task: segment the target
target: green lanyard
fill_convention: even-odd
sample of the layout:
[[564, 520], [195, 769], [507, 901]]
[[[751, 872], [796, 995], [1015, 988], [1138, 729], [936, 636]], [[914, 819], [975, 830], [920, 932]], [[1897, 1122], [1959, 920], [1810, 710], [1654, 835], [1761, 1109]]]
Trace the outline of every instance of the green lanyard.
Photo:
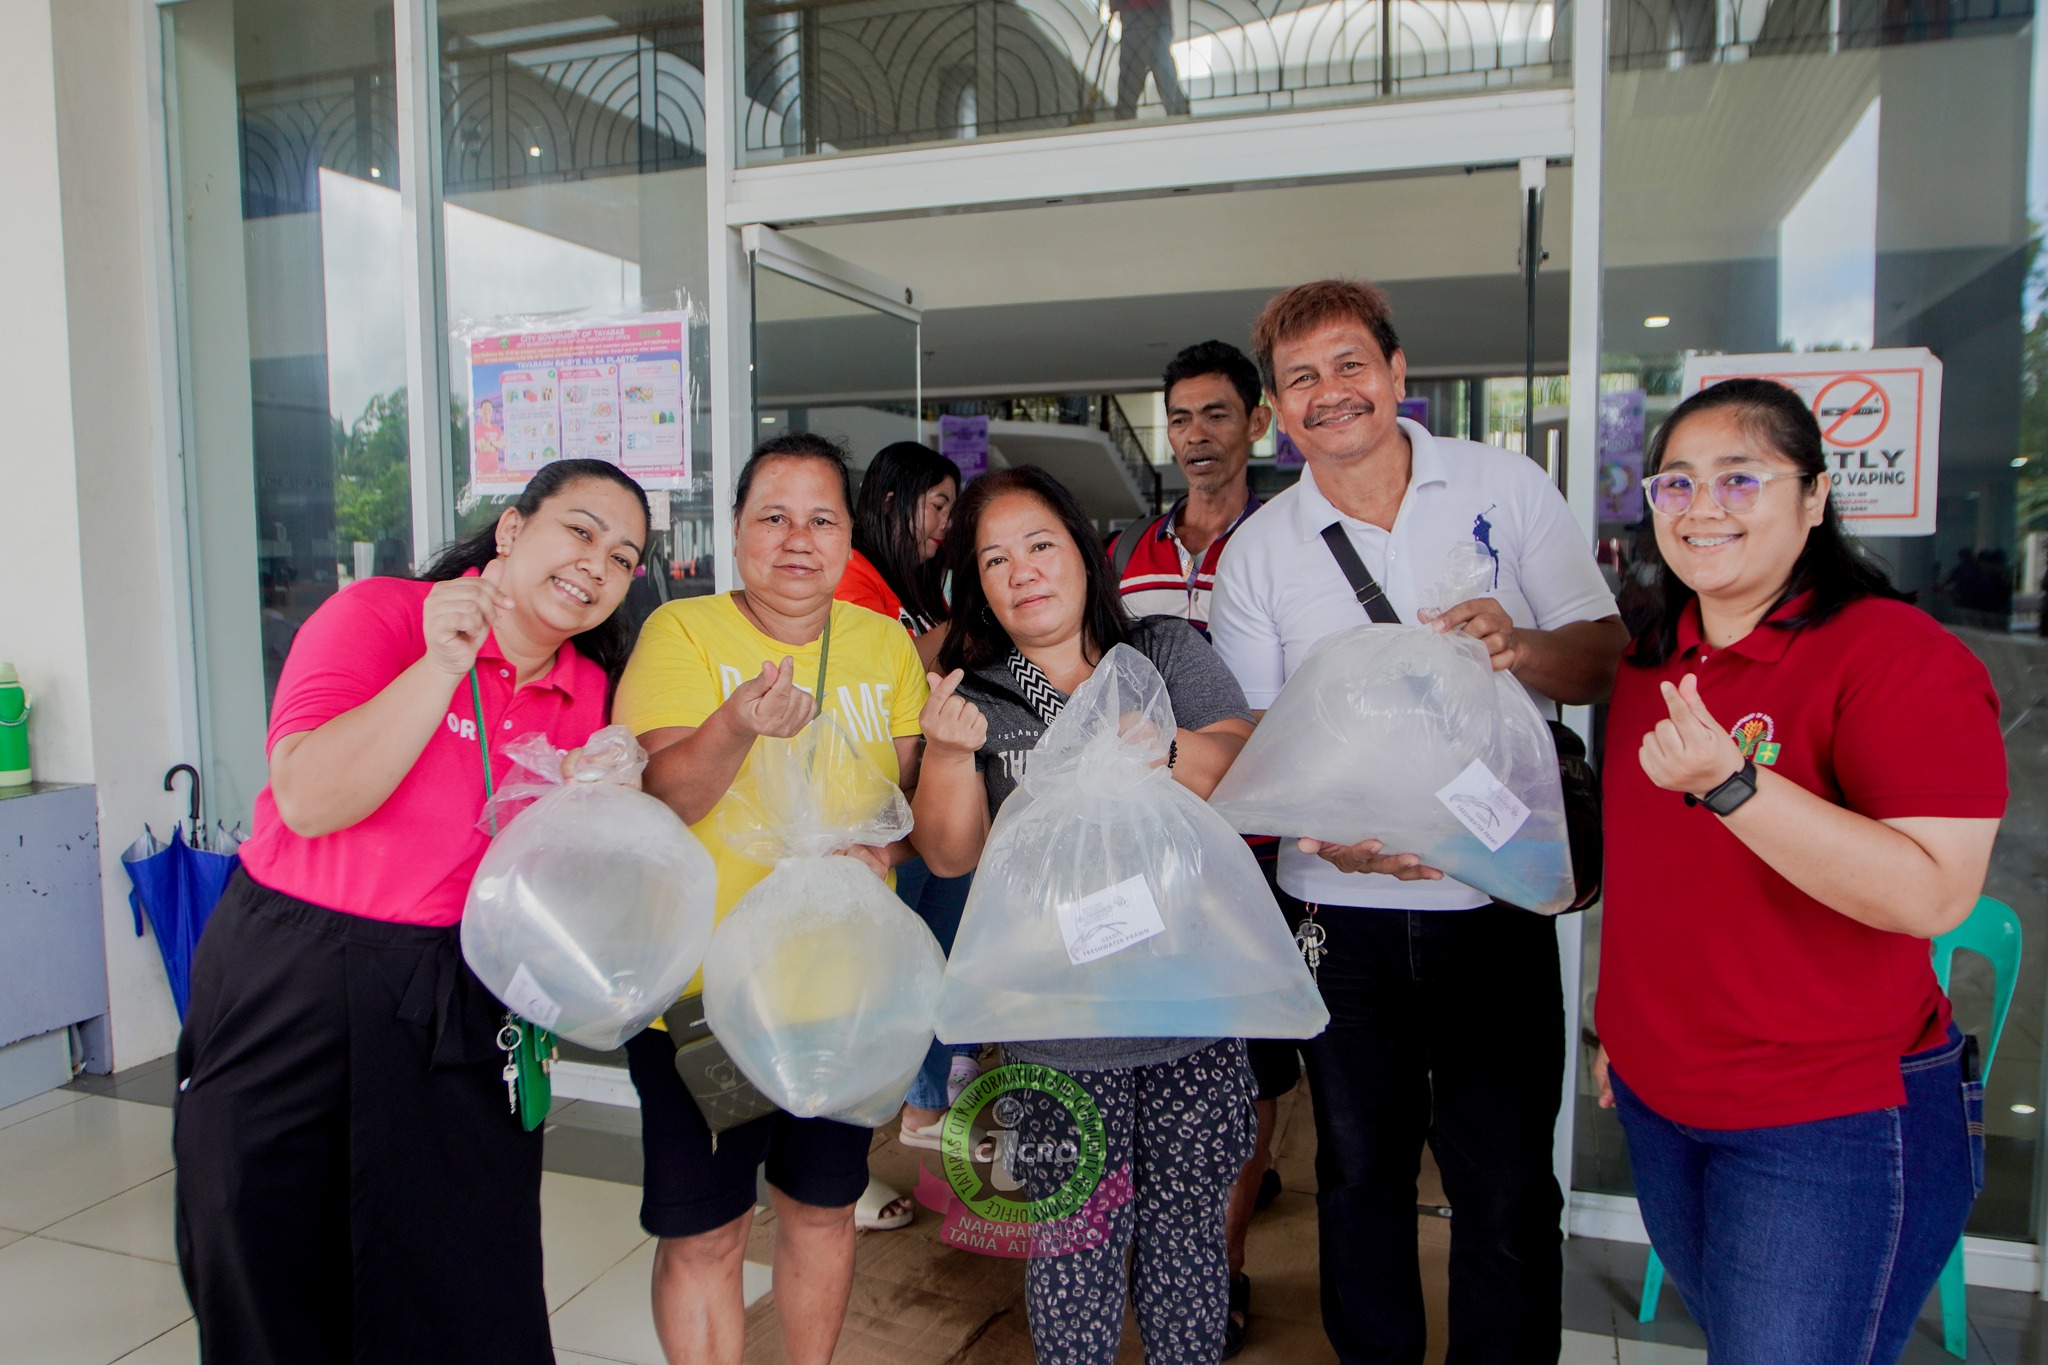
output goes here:
[[[508, 1106], [527, 1132], [533, 1131], [545, 1121], [552, 1104], [550, 1069], [557, 1055], [556, 1040], [550, 1032], [508, 1011], [496, 1041], [507, 1056], [500, 1075], [508, 1088]], [[474, 665], [468, 675], [478, 734], [491, 836], [498, 834], [493, 776], [489, 752], [491, 735], [485, 720], [478, 673]]]
[[495, 838], [498, 830], [494, 801], [494, 785], [489, 751], [490, 735], [485, 722], [477, 669], [473, 666], [469, 673], [469, 681], [476, 720], [486, 796], [486, 811], [491, 835]]
[[826, 700], [825, 685], [831, 630], [831, 616], [829, 610], [821, 639], [821, 653], [814, 698], [817, 704], [817, 715], [823, 715]]

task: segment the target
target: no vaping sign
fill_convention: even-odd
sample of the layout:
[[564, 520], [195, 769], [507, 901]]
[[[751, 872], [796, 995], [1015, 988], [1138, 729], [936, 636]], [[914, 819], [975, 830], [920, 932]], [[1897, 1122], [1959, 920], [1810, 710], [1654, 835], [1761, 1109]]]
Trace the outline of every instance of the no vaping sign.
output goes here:
[[1898, 348], [1863, 352], [1690, 356], [1683, 371], [1682, 390], [1685, 396], [1732, 377], [1761, 377], [1787, 385], [1807, 401], [1821, 427], [1836, 509], [1857, 534], [1867, 536], [1932, 535], [1936, 528], [1935, 492], [1938, 478], [1942, 364], [1926, 348]]

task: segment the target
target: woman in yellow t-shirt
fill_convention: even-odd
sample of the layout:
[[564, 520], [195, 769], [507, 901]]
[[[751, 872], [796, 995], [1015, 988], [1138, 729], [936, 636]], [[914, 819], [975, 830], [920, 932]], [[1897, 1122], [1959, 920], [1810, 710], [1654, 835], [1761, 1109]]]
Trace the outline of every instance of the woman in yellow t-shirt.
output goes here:
[[[758, 737], [791, 737], [813, 717], [820, 701], [811, 695], [828, 619], [832, 632], [823, 705], [867, 757], [907, 790], [915, 786], [927, 680], [910, 639], [897, 622], [833, 598], [851, 553], [850, 477], [844, 450], [820, 436], [791, 433], [758, 446], [738, 475], [735, 501], [735, 557], [742, 588], [732, 593], [670, 602], [648, 619], [619, 687], [613, 717], [634, 731], [651, 756], [642, 784], [692, 825], [718, 865], [717, 911], [721, 917], [770, 870], [727, 847], [721, 806]], [[822, 1118], [800, 1119], [780, 1111], [713, 1136], [677, 1074], [668, 1035], [652, 1029], [627, 1042], [628, 1061], [641, 1104], [645, 1174], [641, 1220], [658, 1244], [652, 1285], [657, 1332], [671, 1361], [736, 1357], [743, 1331], [742, 1266], [756, 1195], [756, 1172], [765, 1160], [776, 1218], [776, 1310], [791, 1360], [829, 1359], [843, 1320], [853, 1275], [855, 1207], [868, 1187], [869, 1130]], [[901, 843], [847, 849], [885, 877], [914, 852]], [[881, 1226], [909, 1222], [909, 1201], [898, 1198], [877, 1212]]]

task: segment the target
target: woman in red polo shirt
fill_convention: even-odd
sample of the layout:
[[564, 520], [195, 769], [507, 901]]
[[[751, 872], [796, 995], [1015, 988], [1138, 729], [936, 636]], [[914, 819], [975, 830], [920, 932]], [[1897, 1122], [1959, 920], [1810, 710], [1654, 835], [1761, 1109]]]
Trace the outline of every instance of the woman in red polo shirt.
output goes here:
[[1720, 1365], [1883, 1365], [1896, 1360], [1982, 1185], [1981, 1101], [1971, 1053], [1931, 972], [1927, 940], [1961, 923], [1980, 894], [2007, 792], [1996, 696], [1984, 667], [1944, 628], [1907, 604], [1847, 538], [1833, 508], [1820, 428], [1805, 402], [1781, 384], [1748, 378], [1720, 383], [1679, 405], [1656, 436], [1649, 457], [1658, 592], [1617, 680], [1608, 723], [1607, 868], [1599, 1007], [1603, 1101], [1620, 1109], [1646, 1228]]
[[486, 793], [485, 762], [506, 773], [505, 743], [538, 731], [570, 749], [601, 727], [629, 642], [615, 614], [640, 559], [650, 524], [645, 493], [613, 464], [569, 459], [545, 466], [496, 522], [446, 549], [418, 580], [369, 578], [328, 599], [298, 632], [278, 686], [269, 727], [270, 783], [256, 799], [255, 833], [195, 952], [190, 1006], [178, 1050], [175, 1131], [178, 1253], [206, 1359], [239, 1362], [553, 1362], [540, 1264], [540, 1132], [526, 1132], [510, 1109], [496, 1037], [505, 1011], [462, 962], [457, 934], [469, 883], [490, 840], [477, 826]]

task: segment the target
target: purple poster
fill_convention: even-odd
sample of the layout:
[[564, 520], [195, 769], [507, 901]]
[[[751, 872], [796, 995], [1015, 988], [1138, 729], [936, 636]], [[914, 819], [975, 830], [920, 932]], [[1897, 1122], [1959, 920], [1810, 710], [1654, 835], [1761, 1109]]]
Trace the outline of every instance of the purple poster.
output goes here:
[[1411, 420], [1428, 430], [1430, 403], [1426, 396], [1404, 398], [1399, 400], [1397, 411], [1399, 417]]
[[1285, 431], [1275, 431], [1274, 467], [1278, 469], [1301, 468], [1305, 462], [1303, 455]]
[[1596, 478], [1597, 519], [1604, 522], [1634, 522], [1643, 515], [1644, 505], [1640, 481], [1644, 472], [1645, 391], [1640, 389], [1601, 393], [1598, 416], [1598, 458]]
[[954, 463], [961, 471], [963, 486], [988, 470], [988, 417], [942, 415], [939, 420], [940, 432], [940, 452]]

